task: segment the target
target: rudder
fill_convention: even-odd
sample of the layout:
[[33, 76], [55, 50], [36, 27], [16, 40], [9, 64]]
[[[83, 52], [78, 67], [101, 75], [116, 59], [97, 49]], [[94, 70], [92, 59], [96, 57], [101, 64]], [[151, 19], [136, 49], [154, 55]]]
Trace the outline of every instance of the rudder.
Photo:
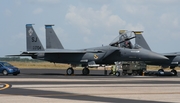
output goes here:
[[53, 26], [55, 25], [45, 25], [46, 33], [46, 49], [64, 49], [64, 48], [57, 36], [52, 27]]

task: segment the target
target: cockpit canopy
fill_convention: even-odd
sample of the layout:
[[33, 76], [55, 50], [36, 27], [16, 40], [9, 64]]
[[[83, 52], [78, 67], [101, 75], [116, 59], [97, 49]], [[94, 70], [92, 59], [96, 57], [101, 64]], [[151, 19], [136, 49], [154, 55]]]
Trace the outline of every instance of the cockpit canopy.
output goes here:
[[133, 48], [133, 46], [130, 40], [134, 38], [135, 38], [135, 36], [134, 32], [125, 30], [121, 30], [120, 29], [119, 34], [109, 45], [111, 46], [122, 47], [129, 48]]

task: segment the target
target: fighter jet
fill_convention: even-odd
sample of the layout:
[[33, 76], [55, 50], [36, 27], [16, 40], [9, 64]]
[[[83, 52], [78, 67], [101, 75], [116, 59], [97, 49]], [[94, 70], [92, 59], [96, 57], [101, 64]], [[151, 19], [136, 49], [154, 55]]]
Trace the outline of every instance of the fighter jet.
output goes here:
[[[58, 39], [54, 39], [56, 38], [54, 30], [52, 29], [52, 25], [46, 25], [46, 34], [51, 35], [52, 39], [48, 39], [47, 46], [48, 49], [44, 49], [44, 48], [39, 39], [34, 29], [33, 28], [32, 24], [26, 24], [26, 31], [27, 47], [27, 51], [21, 53], [19, 56], [30, 56], [34, 59], [38, 59], [47, 61], [55, 63], [64, 63], [74, 65], [81, 64], [84, 69], [82, 70], [82, 74], [87, 75], [91, 72], [89, 71], [88, 67], [88, 64], [114, 64], [115, 61], [157, 61], [161, 60], [164, 61], [168, 60], [168, 58], [162, 55], [148, 50], [142, 49], [136, 49], [122, 48], [108, 45], [106, 46], [102, 46], [90, 48], [81, 49], [77, 50], [64, 49], [62, 45]], [[67, 74], [70, 75], [74, 74], [74, 70], [73, 67], [69, 67], [66, 71]], [[117, 71], [116, 75], [120, 75], [120, 72]], [[53, 45], [57, 43], [59, 45]]]
[[[163, 53], [161, 54], [165, 56], [170, 59], [166, 61], [158, 61], [154, 62], [146, 61], [146, 64], [151, 65], [158, 65], [162, 67], [162, 68], [157, 71], [164, 71], [163, 68], [171, 67], [169, 68], [173, 70], [170, 71], [175, 74], [173, 75], [177, 75], [177, 70], [176, 72], [175, 67], [179, 66], [180, 68], [180, 52], [176, 52], [172, 53]], [[149, 46], [144, 38], [142, 34], [142, 31], [134, 31], [134, 32], [136, 36], [135, 40], [136, 44], [140, 45], [141, 47], [147, 49], [147, 50], [151, 50]]]

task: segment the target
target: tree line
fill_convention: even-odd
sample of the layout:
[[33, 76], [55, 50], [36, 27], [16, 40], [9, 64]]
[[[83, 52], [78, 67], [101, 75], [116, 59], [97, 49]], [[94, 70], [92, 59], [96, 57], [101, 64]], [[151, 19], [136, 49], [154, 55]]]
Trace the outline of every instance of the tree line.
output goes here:
[[23, 58], [16, 56], [8, 56], [4, 57], [0, 57], [0, 61], [8, 61], [6, 62], [11, 61], [26, 62], [41, 62], [43, 61], [29, 58]]

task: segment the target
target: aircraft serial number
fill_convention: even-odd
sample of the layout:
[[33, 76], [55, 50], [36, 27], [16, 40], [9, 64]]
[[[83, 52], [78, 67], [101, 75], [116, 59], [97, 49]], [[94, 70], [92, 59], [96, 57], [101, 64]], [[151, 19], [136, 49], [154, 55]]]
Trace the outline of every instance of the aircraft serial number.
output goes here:
[[33, 50], [41, 50], [41, 46], [33, 46]]

